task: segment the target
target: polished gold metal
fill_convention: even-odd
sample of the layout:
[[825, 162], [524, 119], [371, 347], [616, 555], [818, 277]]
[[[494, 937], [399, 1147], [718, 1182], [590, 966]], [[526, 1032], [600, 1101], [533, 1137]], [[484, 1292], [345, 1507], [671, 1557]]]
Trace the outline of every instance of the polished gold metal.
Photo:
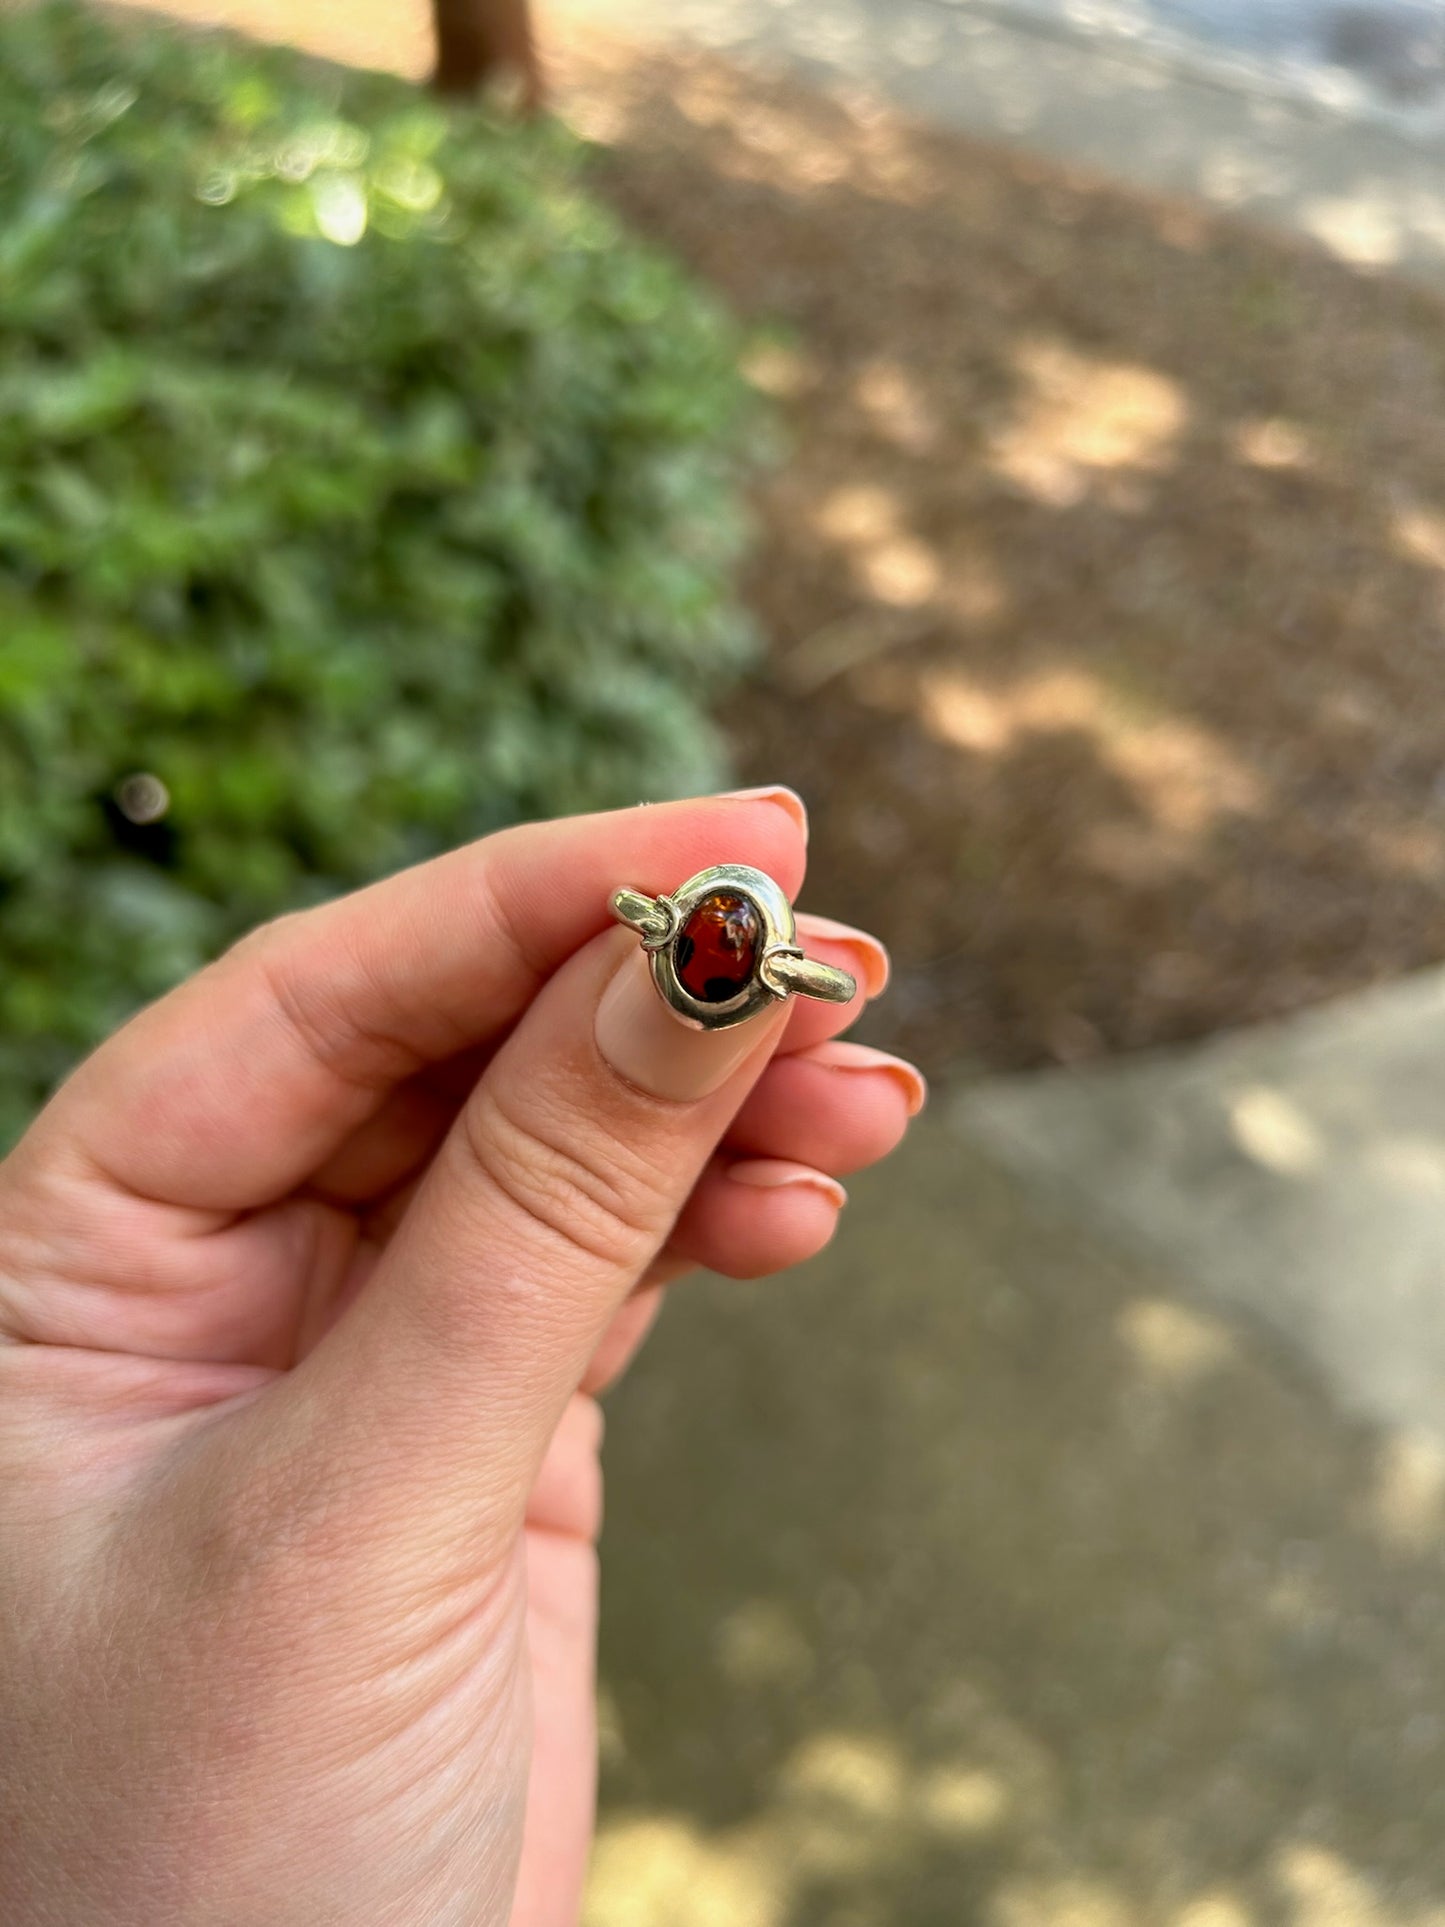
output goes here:
[[[856, 993], [856, 980], [847, 972], [806, 956], [798, 944], [793, 909], [781, 887], [762, 871], [743, 865], [723, 864], [702, 871], [671, 892], [653, 897], [629, 887], [618, 888], [610, 899], [613, 916], [637, 932], [649, 957], [654, 982], [662, 998], [683, 1022], [702, 1031], [730, 1027], [795, 994], [833, 1003], [848, 1003]], [[724, 1002], [709, 1003], [692, 996], [679, 977], [675, 954], [676, 940], [694, 910], [706, 897], [724, 891], [746, 898], [758, 915], [761, 931], [751, 975], [736, 996]]]

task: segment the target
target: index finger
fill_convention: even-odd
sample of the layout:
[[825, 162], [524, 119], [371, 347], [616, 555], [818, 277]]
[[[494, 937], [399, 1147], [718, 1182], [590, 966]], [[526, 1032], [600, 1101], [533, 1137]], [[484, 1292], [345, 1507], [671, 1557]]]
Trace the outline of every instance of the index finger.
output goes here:
[[379, 1107], [393, 1087], [425, 1066], [484, 1042], [513, 1023], [554, 969], [609, 922], [609, 894], [623, 882], [654, 893], [715, 862], [745, 861], [767, 870], [793, 895], [803, 872], [803, 806], [783, 790], [637, 808], [508, 829], [323, 906], [269, 924], [132, 1021], [78, 1069], [34, 1127], [32, 1144], [70, 1147], [118, 1186], [153, 1200], [223, 1213], [253, 1208], [285, 1195]]

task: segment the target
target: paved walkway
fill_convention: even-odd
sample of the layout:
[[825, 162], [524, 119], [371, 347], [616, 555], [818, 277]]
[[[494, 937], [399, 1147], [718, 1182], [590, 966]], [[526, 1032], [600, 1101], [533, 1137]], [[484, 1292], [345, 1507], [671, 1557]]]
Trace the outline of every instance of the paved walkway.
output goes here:
[[1271, 1327], [1321, 1375], [1344, 1407], [1370, 1420], [1438, 1439], [1445, 1467], [1445, 974], [1430, 973], [1281, 1025], [1226, 1038], [1194, 1052], [1160, 1055], [1077, 1077], [1057, 1074], [985, 1084], [963, 1093], [952, 1111], [955, 1127], [1103, 1228], [1154, 1254], [1208, 1301]]
[[603, 1664], [604, 1814], [586, 1927], [1441, 1927], [1445, 1917], [1445, 1458], [1430, 1435], [1363, 1421], [1262, 1322], [1219, 1310], [1174, 1267], [1120, 1254], [1059, 1195], [1010, 1176], [963, 1135], [942, 1104], [896, 1164], [861, 1181], [835, 1252], [788, 1278], [755, 1288], [714, 1282], [682, 1287], [651, 1348], [611, 1402]]
[[1035, 29], [998, 6], [941, 4], [941, 0], [544, 0], [544, 18], [560, 25], [577, 16], [626, 32], [683, 39], [740, 55], [787, 63], [822, 85], [864, 85], [927, 117], [1160, 191], [1197, 197], [1277, 228], [1306, 234], [1352, 262], [1398, 269], [1445, 283], [1445, 156], [1440, 147], [1367, 119], [1220, 83], [1174, 62], [1070, 33]]

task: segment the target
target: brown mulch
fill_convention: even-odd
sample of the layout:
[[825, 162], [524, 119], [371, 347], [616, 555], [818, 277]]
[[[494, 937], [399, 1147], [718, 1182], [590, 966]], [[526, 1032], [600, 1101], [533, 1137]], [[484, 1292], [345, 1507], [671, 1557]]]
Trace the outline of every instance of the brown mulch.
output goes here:
[[882, 931], [896, 956], [896, 983], [871, 1032], [932, 1065], [1020, 1067], [1182, 1040], [1290, 1010], [1445, 957], [1445, 306], [1428, 294], [1363, 276], [1270, 237], [918, 125], [867, 102], [831, 99], [712, 60], [589, 43], [566, 49], [566, 107], [604, 143], [604, 185], [635, 224], [682, 255], [746, 316], [770, 328], [752, 371], [785, 412], [792, 452], [762, 496], [762, 545], [749, 585], [772, 655], [729, 716], [746, 777], [792, 781], [810, 801], [814, 827], [809, 903]]

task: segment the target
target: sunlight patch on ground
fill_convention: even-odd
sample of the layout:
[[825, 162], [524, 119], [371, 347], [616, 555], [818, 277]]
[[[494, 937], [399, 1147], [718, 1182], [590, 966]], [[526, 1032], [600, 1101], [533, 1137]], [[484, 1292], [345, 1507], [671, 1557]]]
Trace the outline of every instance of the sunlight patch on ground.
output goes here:
[[903, 365], [893, 360], [879, 359], [868, 362], [857, 374], [853, 387], [854, 396], [867, 418], [883, 437], [897, 447], [911, 454], [925, 454], [937, 441], [937, 425], [921, 386]]
[[1403, 507], [1397, 512], [1393, 532], [1396, 549], [1407, 558], [1445, 572], [1445, 512], [1417, 504]]
[[850, 568], [860, 587], [877, 600], [896, 608], [916, 608], [930, 601], [943, 582], [943, 565], [934, 549], [901, 526], [900, 506], [896, 493], [879, 485], [853, 484], [832, 491], [814, 511], [814, 525], [825, 538], [850, 551]]
[[1384, 193], [1372, 194], [1367, 188], [1350, 195], [1317, 198], [1303, 205], [1304, 230], [1345, 261], [1361, 267], [1385, 267], [1398, 260], [1403, 247], [1399, 213], [1392, 196]]
[[1229, 1128], [1235, 1143], [1253, 1162], [1282, 1175], [1300, 1176], [1317, 1168], [1326, 1159], [1327, 1147], [1319, 1131], [1297, 1102], [1283, 1093], [1265, 1086], [1250, 1086], [1232, 1099], [1229, 1112]]
[[894, 492], [877, 484], [849, 484], [831, 491], [818, 506], [813, 518], [817, 530], [829, 539], [842, 544], [868, 543], [886, 539], [897, 533], [901, 506]]
[[846, 180], [851, 190], [907, 204], [916, 204], [929, 197], [935, 185], [926, 163], [912, 150], [906, 129], [872, 91], [840, 86], [830, 90], [831, 126], [825, 133], [806, 116], [758, 99], [733, 72], [717, 67], [690, 69], [674, 96], [677, 107], [694, 125], [727, 136], [728, 150], [714, 162], [727, 175], [804, 196]]
[[1274, 1862], [1275, 1880], [1289, 1902], [1288, 1927], [1445, 1927], [1445, 1906], [1428, 1903], [1422, 1907], [1394, 1905], [1384, 1899], [1373, 1882], [1340, 1854], [1312, 1842], [1294, 1842], [1277, 1851]]
[[873, 544], [857, 557], [855, 573], [862, 587], [876, 599], [893, 607], [910, 608], [922, 606], [931, 600], [942, 584], [943, 570], [937, 555], [928, 545], [909, 535], [897, 535]]
[[1234, 1334], [1218, 1319], [1174, 1301], [1161, 1299], [1137, 1299], [1121, 1308], [1117, 1323], [1118, 1333], [1137, 1366], [1156, 1382], [1184, 1390], [1233, 1361], [1239, 1354]]
[[853, 157], [848, 146], [805, 125], [801, 118], [744, 96], [719, 69], [699, 68], [688, 73], [676, 94], [676, 106], [695, 126], [728, 134], [731, 144], [727, 156], [718, 163], [729, 175], [799, 192], [812, 191], [835, 182], [849, 172]]
[[783, 173], [793, 186], [813, 188], [836, 182], [849, 172], [850, 157], [844, 148], [802, 128], [797, 121], [758, 103], [734, 112], [729, 121], [730, 131], [745, 148], [768, 164], [764, 177], [771, 180]]
[[749, 383], [763, 393], [780, 400], [792, 399], [813, 385], [817, 378], [817, 366], [814, 358], [799, 348], [781, 343], [764, 341], [753, 345], [746, 353], [742, 362], [742, 372]]
[[1254, 813], [1264, 802], [1262, 783], [1220, 742], [1201, 727], [1173, 718], [1141, 715], [1114, 695], [1100, 678], [1076, 669], [1052, 669], [1029, 676], [1004, 689], [989, 688], [955, 670], [928, 671], [918, 681], [918, 705], [926, 725], [938, 739], [979, 754], [1002, 754], [1030, 736], [1077, 733], [1091, 738], [1104, 764], [1129, 787], [1142, 810], [1160, 827], [1187, 839], [1207, 829], [1222, 816]]
[[1313, 466], [1314, 456], [1308, 435], [1300, 425], [1282, 418], [1262, 418], [1241, 423], [1232, 438], [1239, 459], [1250, 466], [1273, 470], [1300, 470]]
[[1351, 194], [1308, 202], [1304, 204], [1302, 226], [1348, 263], [1364, 268], [1387, 268], [1418, 252], [1422, 241], [1433, 251], [1445, 243], [1445, 198], [1435, 186], [1402, 194], [1391, 182], [1374, 185], [1367, 182]]
[[1370, 1884], [1339, 1855], [1313, 1843], [1298, 1842], [1283, 1847], [1274, 1858], [1277, 1881], [1292, 1902], [1291, 1927], [1406, 1927], [1406, 1923], [1396, 1911], [1384, 1909]]
[[797, 1904], [820, 1882], [846, 1885], [870, 1878], [890, 1879], [907, 1851], [970, 1850], [995, 1835], [1015, 1815], [1016, 1790], [1003, 1771], [970, 1758], [912, 1767], [896, 1742], [882, 1734], [831, 1728], [804, 1738], [772, 1779], [763, 1809], [737, 1826], [710, 1833], [682, 1815], [624, 1812], [602, 1819], [590, 1880], [584, 1927], [780, 1927], [793, 1918]]
[[708, 1841], [698, 1827], [677, 1817], [622, 1817], [603, 1824], [597, 1837], [584, 1916], [585, 1927], [675, 1927], [684, 1920], [691, 1927], [783, 1927], [789, 1890], [775, 1861], [745, 1838]]
[[1242, 1901], [1227, 1893], [1211, 1893], [1192, 1900], [1177, 1914], [1170, 1927], [1255, 1927], [1257, 1916]]
[[1016, 719], [1003, 699], [962, 675], [951, 672], [933, 672], [924, 677], [921, 692], [924, 715], [933, 733], [945, 742], [974, 753], [989, 755], [1007, 751], [1017, 735]]
[[1199, 727], [1177, 720], [1163, 720], [1131, 729], [1127, 725], [1104, 737], [1107, 762], [1150, 806], [1157, 820], [1168, 828], [1188, 834], [1202, 831], [1223, 814], [1250, 814], [1262, 801], [1260, 785], [1224, 746]]
[[125, 4], [197, 25], [225, 27], [353, 65], [395, 71], [419, 80], [429, 72], [433, 58], [429, 9], [425, 0], [390, 0], [386, 9], [348, 5], [346, 0], [312, 0], [303, 8], [290, 0], [125, 0]]
[[772, 1820], [778, 1858], [804, 1875], [835, 1880], [852, 1880], [894, 1859], [904, 1844], [914, 1807], [907, 1770], [897, 1744], [881, 1736], [835, 1731], [814, 1735], [800, 1745], [778, 1774]]
[[927, 1829], [944, 1838], [960, 1840], [979, 1838], [996, 1830], [1008, 1816], [1011, 1802], [1007, 1786], [998, 1773], [979, 1768], [941, 1767], [923, 1775], [916, 1792], [916, 1813]]
[[[941, 545], [924, 539], [906, 525], [903, 501], [897, 488], [874, 483], [852, 483], [831, 489], [804, 511], [815, 533], [843, 552], [843, 560], [855, 585], [883, 610], [861, 611], [843, 620], [852, 625], [888, 617], [888, 611], [931, 609], [971, 629], [1000, 617], [1011, 604], [1011, 595], [993, 560], [963, 525]], [[889, 391], [900, 406], [922, 407], [899, 386]]]
[[601, 1822], [590, 1878], [584, 1927], [751, 1927], [783, 1927], [800, 1887], [817, 1878], [856, 1879], [894, 1857], [919, 1802], [897, 1746], [882, 1737], [826, 1731], [806, 1739], [780, 1771], [769, 1807], [752, 1820], [708, 1836], [694, 1823], [677, 1816], [625, 1814]]
[[1367, 1515], [1370, 1523], [1387, 1545], [1409, 1552], [1419, 1552], [1438, 1542], [1445, 1519], [1445, 1444], [1423, 1431], [1403, 1430], [1383, 1442], [1379, 1450], [1375, 1486], [1369, 1497]]
[[995, 470], [1034, 499], [1057, 508], [1073, 506], [1087, 494], [1102, 472], [1155, 473], [1170, 465], [1190, 415], [1183, 389], [1174, 380], [1142, 364], [1100, 361], [1056, 340], [1033, 340], [1015, 350], [1015, 366], [1025, 388], [1015, 415], [994, 437], [990, 456]]
[[878, 1737], [840, 1733], [819, 1734], [802, 1745], [785, 1767], [779, 1783], [785, 1794], [793, 1798], [824, 1799], [859, 1819], [888, 1820], [900, 1815], [904, 1796], [904, 1769], [896, 1748]]

